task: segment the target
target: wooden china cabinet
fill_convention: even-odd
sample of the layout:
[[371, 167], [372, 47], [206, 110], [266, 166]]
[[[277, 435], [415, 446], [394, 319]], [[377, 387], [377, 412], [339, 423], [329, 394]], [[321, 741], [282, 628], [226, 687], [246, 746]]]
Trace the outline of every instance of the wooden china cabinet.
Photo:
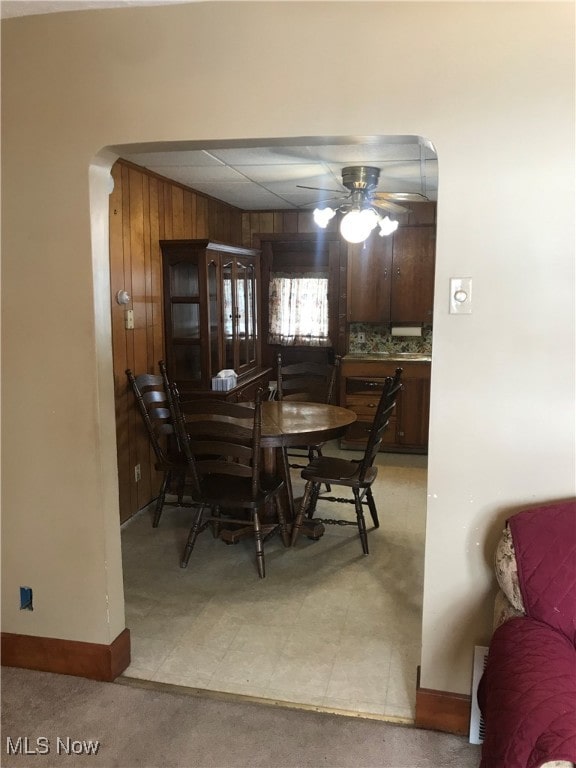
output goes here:
[[[260, 368], [260, 344], [258, 328], [258, 301], [260, 262], [260, 251], [204, 240], [160, 240], [162, 255], [165, 352], [168, 375], [177, 384], [181, 394], [197, 396], [208, 395], [234, 400], [249, 399], [259, 385], [267, 385], [269, 370]], [[238, 376], [238, 386], [224, 394], [211, 390], [211, 379], [222, 369], [233, 369]]]

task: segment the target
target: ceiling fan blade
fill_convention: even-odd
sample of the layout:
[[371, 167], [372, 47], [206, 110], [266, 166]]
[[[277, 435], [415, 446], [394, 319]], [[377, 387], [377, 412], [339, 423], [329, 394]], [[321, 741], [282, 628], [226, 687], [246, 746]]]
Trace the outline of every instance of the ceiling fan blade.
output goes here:
[[344, 193], [344, 190], [334, 190], [309, 186], [301, 185], [296, 185], [297, 188], [319, 191], [331, 192], [335, 194], [340, 194], [340, 195]]
[[430, 200], [425, 195], [418, 193], [403, 193], [399, 192], [395, 193], [391, 192], [376, 192], [371, 196], [376, 200], [389, 200], [397, 202], [427, 202]]
[[409, 209], [405, 207], [391, 201], [383, 199], [383, 200], [374, 199], [372, 202], [374, 206], [386, 210], [390, 211], [391, 213], [400, 214], [409, 212]]
[[312, 206], [318, 207], [334, 201], [347, 200], [348, 196], [339, 194], [337, 197], [323, 198], [325, 199], [316, 200], [311, 202], [305, 203], [297, 207], [303, 208], [307, 207]]

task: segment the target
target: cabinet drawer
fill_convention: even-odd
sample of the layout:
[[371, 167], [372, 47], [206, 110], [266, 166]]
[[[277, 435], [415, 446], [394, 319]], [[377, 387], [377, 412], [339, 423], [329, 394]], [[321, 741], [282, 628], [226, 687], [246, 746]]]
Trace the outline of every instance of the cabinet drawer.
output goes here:
[[[346, 408], [353, 411], [357, 414], [357, 420], [349, 429], [347, 436], [352, 439], [359, 439], [368, 435], [379, 403], [379, 395], [348, 395], [346, 399]], [[383, 443], [388, 444], [395, 442], [397, 429], [397, 416], [395, 408], [389, 419], [389, 425], [384, 434]]]
[[372, 421], [375, 415], [378, 404], [380, 399], [378, 395], [374, 396], [368, 395], [348, 395], [346, 398], [346, 402], [345, 407], [350, 410], [354, 411], [357, 415], [359, 420], [368, 421]]
[[346, 394], [362, 393], [366, 394], [373, 393], [377, 393], [377, 398], [384, 388], [385, 378], [370, 378], [350, 377], [346, 379]]

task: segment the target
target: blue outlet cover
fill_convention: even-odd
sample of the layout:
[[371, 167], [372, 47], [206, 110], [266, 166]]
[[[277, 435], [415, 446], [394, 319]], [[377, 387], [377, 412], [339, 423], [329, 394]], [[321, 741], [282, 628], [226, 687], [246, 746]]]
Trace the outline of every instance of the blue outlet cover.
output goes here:
[[29, 587], [20, 587], [20, 609], [33, 610], [32, 599], [32, 589]]

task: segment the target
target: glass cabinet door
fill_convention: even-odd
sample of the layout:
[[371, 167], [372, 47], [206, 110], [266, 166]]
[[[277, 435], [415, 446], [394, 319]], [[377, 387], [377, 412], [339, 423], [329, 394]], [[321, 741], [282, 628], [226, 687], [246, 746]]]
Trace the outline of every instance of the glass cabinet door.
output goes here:
[[199, 275], [198, 264], [187, 261], [178, 261], [170, 265], [169, 273], [170, 285], [170, 296], [177, 297], [199, 298]]
[[233, 289], [233, 279], [234, 265], [232, 261], [226, 261], [222, 267], [222, 277], [223, 299], [222, 303], [223, 311], [224, 360], [224, 368], [236, 370], [235, 351], [235, 330], [236, 326], [235, 317], [236, 309], [234, 300], [235, 296]]
[[247, 300], [248, 296], [247, 277], [247, 270], [246, 265], [243, 261], [238, 260], [236, 266], [236, 286], [237, 328], [238, 360], [238, 366], [240, 370], [248, 364], [247, 330]]
[[247, 290], [246, 318], [247, 340], [247, 357], [249, 365], [255, 365], [257, 357], [257, 316], [256, 293], [256, 270], [254, 264], [250, 263], [247, 267], [247, 282], [246, 286]]
[[202, 376], [200, 337], [200, 285], [198, 264], [187, 260], [181, 260], [170, 264], [168, 274], [170, 285], [170, 300], [171, 336], [173, 348], [173, 363], [171, 375], [175, 380], [200, 381]]
[[238, 260], [237, 269], [237, 305], [239, 309], [238, 314], [238, 331], [239, 365], [246, 368], [252, 367], [256, 360], [256, 310], [255, 267], [251, 260]]
[[251, 260], [240, 257], [231, 260], [225, 260], [222, 267], [223, 285], [223, 319], [225, 358], [225, 367], [233, 369], [239, 374], [254, 366], [256, 362], [256, 306], [255, 267]]

